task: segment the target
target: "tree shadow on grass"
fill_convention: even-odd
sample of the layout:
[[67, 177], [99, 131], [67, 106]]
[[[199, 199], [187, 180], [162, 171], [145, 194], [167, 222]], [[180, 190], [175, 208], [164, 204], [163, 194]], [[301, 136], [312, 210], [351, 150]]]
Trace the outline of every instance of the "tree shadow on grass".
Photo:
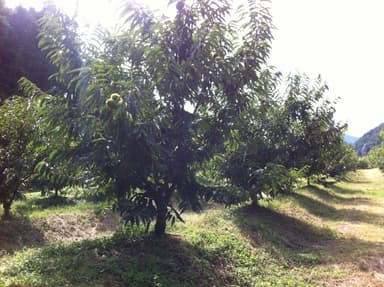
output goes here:
[[12, 253], [17, 250], [21, 249], [25, 247], [36, 247], [44, 245], [45, 241], [43, 232], [37, 228], [26, 218], [13, 217], [10, 219], [4, 220], [0, 220], [0, 256], [4, 255], [7, 253]]
[[293, 193], [288, 196], [292, 199], [300, 206], [312, 214], [321, 217], [328, 218], [332, 217], [337, 213], [337, 209], [336, 208], [321, 201], [305, 195], [300, 193]]
[[342, 177], [341, 176], [341, 180], [349, 183], [355, 183], [359, 184], [370, 183], [370, 181], [366, 179], [359, 179], [355, 177], [353, 178], [347, 175], [346, 175]]
[[377, 214], [353, 208], [336, 208], [320, 201], [305, 195], [297, 193], [291, 195], [291, 199], [292, 198], [302, 207], [312, 214], [326, 219], [337, 221], [349, 221], [380, 225], [383, 225], [383, 217]]
[[235, 217], [235, 222], [245, 236], [256, 246], [264, 245], [268, 245], [268, 250], [272, 250], [275, 256], [280, 257], [287, 262], [294, 262], [294, 264], [309, 266], [332, 262], [332, 263], [351, 262], [355, 259], [356, 254], [373, 249], [378, 250], [384, 255], [384, 248], [382, 245], [357, 239], [348, 239], [340, 237], [336, 232], [326, 227], [320, 227], [264, 207], [256, 207], [245, 206], [234, 211]]
[[113, 237], [101, 240], [85, 241], [67, 245], [46, 247], [31, 255], [26, 254], [23, 263], [8, 267], [8, 276], [17, 278], [18, 274], [33, 274], [35, 281], [44, 286], [138, 286], [182, 286], [186, 287], [199, 286], [212, 286], [216, 284], [227, 286], [237, 283], [235, 275], [229, 277], [228, 272], [223, 272], [222, 268], [224, 268], [214, 256], [205, 250], [201, 250], [176, 236], [166, 236], [160, 239], [149, 235], [142, 235], [130, 238], [118, 234]]
[[329, 189], [323, 188], [319, 186], [313, 185], [311, 185], [306, 187], [306, 189], [311, 193], [315, 194], [318, 197], [325, 201], [336, 202], [341, 202], [345, 200], [348, 200], [348, 198], [343, 197], [331, 192], [329, 192]]
[[324, 188], [320, 186], [315, 185], [311, 185], [306, 187], [307, 190], [315, 195], [319, 198], [327, 202], [340, 203], [340, 204], [349, 205], [356, 205], [360, 204], [377, 205], [374, 201], [367, 197], [350, 197], [340, 196], [340, 193], [343, 194], [343, 192], [348, 191], [352, 193], [357, 193], [359, 192], [354, 192], [351, 190], [341, 188], [335, 185], [329, 188]]
[[337, 194], [345, 195], [349, 195], [360, 194], [361, 192], [361, 190], [352, 189], [344, 187], [340, 187], [339, 185], [336, 185], [332, 186], [332, 191], [336, 193]]

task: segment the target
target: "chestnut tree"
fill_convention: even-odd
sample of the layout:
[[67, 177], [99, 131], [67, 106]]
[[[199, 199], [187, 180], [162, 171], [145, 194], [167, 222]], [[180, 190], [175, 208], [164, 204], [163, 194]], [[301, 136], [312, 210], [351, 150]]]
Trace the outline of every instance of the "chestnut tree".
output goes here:
[[172, 2], [176, 10], [175, 17], [157, 16], [136, 4], [128, 3], [124, 9], [125, 23], [125, 32], [114, 35], [100, 29], [93, 42], [82, 50], [83, 68], [71, 69], [70, 53], [66, 53], [65, 38], [50, 36], [49, 21], [45, 23], [42, 46], [56, 62], [69, 91], [44, 99], [57, 112], [48, 114], [49, 118], [68, 116], [66, 120], [54, 121], [57, 126], [65, 126], [61, 130], [72, 134], [71, 145], [76, 150], [73, 154], [88, 173], [92, 182], [109, 197], [128, 223], [137, 224], [144, 223], [148, 227], [155, 220], [155, 235], [164, 235], [167, 221], [181, 220], [180, 214], [185, 208], [200, 209], [199, 196], [209, 195], [210, 187], [201, 183], [196, 176], [202, 164], [224, 150], [226, 142], [238, 120], [238, 115], [247, 109], [252, 98], [251, 87], [258, 79], [268, 57], [271, 41], [271, 19], [268, 9], [262, 5], [263, 1], [248, 1], [248, 5], [236, 9], [229, 0], [196, 0], [189, 4], [181, 0]]

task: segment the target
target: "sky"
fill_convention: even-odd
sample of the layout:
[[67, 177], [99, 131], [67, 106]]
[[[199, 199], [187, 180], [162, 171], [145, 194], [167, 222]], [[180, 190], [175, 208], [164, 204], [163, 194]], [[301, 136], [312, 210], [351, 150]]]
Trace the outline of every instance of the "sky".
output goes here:
[[[336, 120], [348, 123], [349, 127], [347, 133], [354, 136], [360, 136], [369, 130], [384, 122], [384, 105], [382, 104], [384, 96], [383, 78], [384, 58], [384, 18], [382, 14], [384, 10], [384, 0], [271, 0], [269, 4], [275, 28], [270, 59], [270, 63], [285, 74], [296, 72], [306, 73], [313, 78], [320, 74], [329, 86], [329, 93], [330, 97], [339, 99], [336, 108]], [[111, 26], [119, 18], [119, 14], [116, 10], [118, 0], [55, 0], [56, 4], [70, 15], [74, 15], [77, 4], [80, 25], [90, 29], [99, 23]], [[23, 6], [40, 8], [45, 1], [39, 0], [6, 0], [7, 6], [15, 6], [21, 2]], [[160, 9], [166, 9], [168, 0], [141, 0], [151, 8]]]
[[286, 73], [297, 71], [307, 73], [311, 76], [321, 75], [328, 85], [332, 96], [340, 98], [336, 108], [336, 119], [349, 123], [348, 135], [360, 136], [384, 121], [384, 89], [383, 85], [384, 51], [384, 19], [383, 15], [384, 7], [384, 1], [380, 0], [281, 0], [272, 0], [271, 10], [276, 28], [274, 35], [275, 39], [272, 45], [271, 62], [279, 69]]

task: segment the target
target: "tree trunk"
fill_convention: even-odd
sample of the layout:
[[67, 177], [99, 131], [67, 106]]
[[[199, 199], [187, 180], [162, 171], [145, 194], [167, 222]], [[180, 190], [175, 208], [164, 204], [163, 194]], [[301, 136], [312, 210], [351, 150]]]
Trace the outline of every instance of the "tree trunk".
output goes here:
[[170, 188], [165, 188], [162, 193], [162, 194], [158, 196], [155, 200], [157, 211], [155, 227], [154, 232], [156, 236], [160, 237], [164, 235], [165, 233], [167, 217], [168, 205], [172, 196], [174, 188], [173, 186]]
[[3, 204], [3, 208], [4, 212], [3, 217], [4, 219], [8, 219], [12, 216], [10, 214], [10, 210], [11, 204], [10, 203], [4, 202]]
[[259, 208], [260, 206], [258, 202], [258, 200], [251, 200], [251, 203], [250, 208], [253, 210], [255, 210]]
[[158, 205], [157, 215], [156, 219], [155, 230], [154, 229], [155, 235], [159, 237], [165, 235], [166, 223], [167, 207], [162, 204], [160, 204], [160, 206]]
[[257, 208], [259, 205], [259, 200], [257, 192], [251, 192], [250, 196], [251, 200], [251, 207], [253, 208]]
[[311, 185], [310, 181], [310, 177], [307, 177], [307, 185], [310, 186]]

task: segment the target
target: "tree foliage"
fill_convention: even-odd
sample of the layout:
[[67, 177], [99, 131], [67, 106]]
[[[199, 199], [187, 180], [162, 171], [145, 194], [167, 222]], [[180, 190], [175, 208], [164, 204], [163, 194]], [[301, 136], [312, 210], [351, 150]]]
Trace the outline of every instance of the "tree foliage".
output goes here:
[[136, 4], [128, 3], [125, 10], [126, 22], [122, 33], [114, 34], [99, 28], [92, 42], [85, 44], [80, 41], [76, 31], [76, 24], [68, 17], [53, 9], [48, 10], [41, 22], [39, 46], [57, 70], [50, 78], [54, 81], [47, 90], [41, 89], [30, 80], [22, 78], [19, 82], [24, 94], [39, 99], [39, 130], [35, 139], [34, 157], [39, 161], [35, 168], [35, 182], [41, 187], [58, 190], [67, 185], [79, 184], [97, 187], [121, 213], [126, 223], [151, 225], [155, 221], [155, 234], [162, 235], [165, 231], [167, 221], [182, 220], [181, 213], [188, 208], [199, 210], [201, 198], [212, 198], [227, 205], [252, 200], [256, 205], [260, 199], [271, 199], [278, 194], [292, 191], [299, 177], [310, 178], [315, 175], [337, 175], [354, 167], [355, 158], [350, 148], [343, 143], [344, 126], [334, 120], [335, 104], [326, 97], [327, 86], [320, 77], [313, 81], [303, 74], [291, 75], [285, 80], [266, 65], [272, 38], [269, 11], [255, 0], [235, 11], [229, 1], [222, 0], [210, 1], [198, 0], [189, 4], [177, 0], [175, 18], [158, 17]]
[[293, 176], [294, 170], [287, 167], [287, 146], [284, 137], [286, 130], [286, 121], [284, 118], [284, 109], [282, 105], [282, 98], [277, 92], [281, 77], [280, 73], [273, 73], [269, 70], [265, 70], [254, 84], [250, 92], [253, 96], [249, 108], [242, 112], [235, 126], [233, 127], [231, 140], [227, 142], [226, 154], [223, 161], [219, 163], [222, 177], [228, 179], [230, 183], [242, 189], [246, 196], [239, 197], [240, 200], [250, 198], [255, 205], [260, 199], [267, 198], [272, 198], [279, 193], [290, 191], [293, 187], [295, 180]]
[[[248, 9], [242, 8], [236, 20], [230, 20], [233, 7], [228, 1], [194, 1], [190, 6], [182, 1], [176, 3], [177, 12], [174, 19], [158, 18], [140, 7], [129, 4], [126, 10], [128, 30], [117, 37], [101, 32], [95, 45], [91, 45], [82, 56], [85, 60], [85, 66], [79, 70], [74, 57], [79, 50], [68, 45], [65, 37], [56, 37], [64, 31], [63, 20], [51, 19], [43, 23], [44, 31], [41, 35], [41, 48], [48, 52], [48, 58], [59, 68], [58, 79], [66, 88], [54, 91], [53, 95], [45, 98], [46, 105], [54, 107], [55, 115], [48, 113], [49, 125], [62, 132], [64, 143], [72, 143], [76, 150], [74, 157], [81, 158], [83, 165], [93, 173], [92, 180], [111, 197], [127, 222], [149, 224], [156, 218], [155, 233], [159, 235], [164, 233], [167, 220], [181, 219], [180, 214], [186, 207], [199, 208], [198, 195], [204, 195], [209, 188], [198, 181], [196, 175], [200, 165], [224, 149], [224, 145], [239, 114], [248, 107], [251, 97], [248, 90], [258, 78], [269, 52], [271, 36], [271, 25], [269, 12], [256, 1], [249, 1]], [[179, 201], [179, 208], [173, 205]]]
[[45, 90], [23, 76], [18, 82], [20, 91], [25, 95], [35, 98], [39, 107], [37, 111], [39, 119], [39, 123], [35, 134], [34, 145], [34, 173], [29, 182], [31, 188], [39, 188], [43, 193], [53, 190], [57, 196], [59, 191], [68, 185], [82, 185], [84, 171], [80, 166], [75, 164], [75, 151], [78, 145], [80, 119], [75, 117], [79, 115], [78, 94], [72, 82], [79, 74], [78, 69], [82, 66], [81, 53], [81, 42], [77, 33], [77, 23], [65, 14], [58, 10], [53, 6], [47, 6], [44, 10], [44, 15], [39, 21], [41, 28], [38, 45], [45, 54], [54, 68], [54, 73], [50, 75], [50, 84], [49, 89]]
[[335, 152], [333, 158], [331, 158], [330, 163], [328, 169], [328, 174], [333, 177], [341, 176], [345, 175], [349, 171], [353, 171], [359, 168], [366, 168], [369, 166], [365, 166], [363, 161], [361, 161], [361, 158], [359, 159], [355, 151], [351, 145], [344, 143], [338, 148], [338, 152]]
[[382, 170], [384, 170], [384, 131], [380, 131], [382, 132], [378, 135], [378, 137], [381, 142], [382, 143], [378, 146], [372, 148], [369, 152], [367, 157], [368, 159], [369, 165], [374, 168], [379, 168]]
[[1, 117], [0, 126], [0, 202], [3, 206], [5, 219], [10, 216], [10, 209], [13, 202], [20, 194], [21, 189], [23, 185], [27, 180], [33, 169], [30, 156], [32, 147], [31, 143], [33, 138], [35, 126], [35, 118], [34, 108], [31, 100], [18, 97], [14, 97], [6, 100], [0, 107], [0, 113]]
[[246, 199], [251, 199], [255, 205], [261, 199], [270, 199], [281, 193], [286, 193], [292, 191], [298, 178], [304, 176], [309, 178], [314, 175], [326, 175], [351, 168], [344, 161], [349, 154], [343, 142], [342, 136], [345, 127], [334, 120], [334, 114], [335, 110], [332, 103], [325, 96], [326, 86], [320, 78], [313, 82], [304, 75], [295, 75], [288, 77], [286, 82], [287, 90], [282, 93], [281, 83], [279, 74], [274, 74], [270, 71], [265, 71], [254, 86], [252, 90], [254, 97], [251, 108], [241, 115], [241, 119], [233, 132], [233, 140], [229, 142], [226, 157], [221, 164], [221, 174], [233, 184], [241, 188], [247, 194]]
[[308, 179], [313, 175], [322, 174], [329, 174], [334, 159], [344, 144], [343, 139], [343, 135], [346, 125], [336, 122], [334, 118], [335, 112], [334, 103], [326, 97], [327, 85], [323, 83], [319, 76], [313, 83], [308, 77], [300, 75], [295, 75], [289, 78], [286, 101], [284, 102], [287, 122], [287, 132], [286, 136], [288, 145], [287, 150], [289, 153], [288, 162], [288, 166], [298, 168], [302, 168], [306, 167], [306, 175]]

